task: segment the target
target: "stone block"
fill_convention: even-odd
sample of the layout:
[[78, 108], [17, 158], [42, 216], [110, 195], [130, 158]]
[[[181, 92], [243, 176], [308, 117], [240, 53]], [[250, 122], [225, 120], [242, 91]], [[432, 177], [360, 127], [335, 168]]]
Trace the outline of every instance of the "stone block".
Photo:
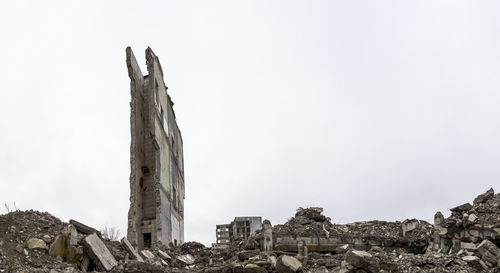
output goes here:
[[106, 271], [112, 270], [117, 264], [117, 262], [114, 257], [107, 248], [100, 238], [94, 233], [89, 235], [84, 238], [82, 242], [85, 247], [85, 251], [90, 257], [96, 265], [98, 269]]
[[476, 214], [470, 214], [467, 219], [469, 225], [470, 224], [474, 224], [477, 220], [478, 218]]
[[464, 242], [460, 242], [460, 246], [462, 249], [471, 250], [476, 250], [476, 245], [473, 243]]
[[276, 268], [279, 273], [292, 273], [296, 272], [302, 267], [302, 263], [297, 259], [291, 256], [285, 255], [283, 255], [278, 258]]
[[127, 251], [132, 258], [141, 262], [145, 262], [144, 261], [137, 251], [130, 243], [126, 237], [123, 237], [120, 242], [121, 242], [122, 247]]
[[411, 220], [408, 219], [402, 222], [402, 226], [403, 236], [406, 236], [406, 233], [411, 231], [417, 228], [418, 228], [419, 222], [419, 221], [415, 219], [411, 219]]

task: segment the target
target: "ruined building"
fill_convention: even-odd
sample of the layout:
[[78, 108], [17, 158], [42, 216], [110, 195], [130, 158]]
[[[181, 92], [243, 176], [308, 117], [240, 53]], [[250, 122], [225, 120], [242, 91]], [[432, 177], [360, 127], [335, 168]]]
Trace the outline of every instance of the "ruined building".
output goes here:
[[173, 103], [167, 92], [167, 88], [164, 82], [162, 68], [157, 57], [150, 48], [146, 48], [146, 60], [148, 75], [143, 75], [130, 46], [126, 50], [126, 62], [130, 79], [131, 97], [130, 107], [131, 136], [130, 159], [131, 166], [130, 185], [130, 204], [127, 236], [130, 242], [140, 248], [149, 247], [157, 242], [167, 245], [171, 243], [176, 245], [184, 242], [184, 203], [185, 193], [182, 137], [178, 127], [173, 109]]
[[250, 235], [255, 234], [256, 231], [262, 229], [262, 217], [235, 217], [234, 221], [229, 224], [216, 225], [216, 245], [228, 245], [232, 242], [234, 238], [239, 237], [244, 239], [248, 239]]

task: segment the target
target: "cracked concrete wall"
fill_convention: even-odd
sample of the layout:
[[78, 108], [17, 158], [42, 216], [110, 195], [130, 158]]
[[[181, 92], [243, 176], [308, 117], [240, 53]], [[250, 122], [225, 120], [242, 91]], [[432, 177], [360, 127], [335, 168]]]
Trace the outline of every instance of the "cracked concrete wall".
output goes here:
[[130, 242], [140, 248], [150, 246], [160, 242], [164, 244], [181, 244], [184, 240], [184, 200], [185, 196], [183, 154], [183, 143], [181, 134], [176, 121], [172, 102], [163, 79], [163, 72], [159, 60], [150, 48], [146, 49], [146, 60], [148, 75], [143, 76], [132, 50], [128, 47], [126, 51], [127, 55], [127, 65], [131, 82], [131, 152], [130, 159], [131, 166], [130, 185], [131, 193], [127, 236]]

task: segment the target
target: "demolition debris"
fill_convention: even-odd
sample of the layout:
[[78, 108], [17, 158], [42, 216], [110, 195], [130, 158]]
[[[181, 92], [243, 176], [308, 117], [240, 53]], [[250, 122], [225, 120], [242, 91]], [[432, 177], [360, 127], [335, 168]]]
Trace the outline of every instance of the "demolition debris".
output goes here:
[[120, 242], [107, 240], [96, 230], [75, 220], [65, 223], [49, 214], [35, 211], [17, 211], [0, 216], [0, 272], [87, 272], [91, 271], [114, 272], [233, 272], [253, 273], [258, 272], [309, 272], [313, 273], [335, 272], [339, 273], [356, 272], [500, 272], [500, 196], [491, 189], [476, 198], [472, 204], [467, 203], [451, 209], [451, 217], [444, 218], [442, 212], [437, 212], [433, 224], [413, 219], [397, 222], [373, 221], [352, 223], [344, 225], [331, 223], [330, 218], [323, 215], [321, 208], [299, 208], [294, 217], [285, 223], [273, 226], [268, 220], [264, 220], [262, 228], [247, 238], [235, 237], [231, 243], [210, 248], [196, 242], [188, 242], [178, 246], [159, 244], [150, 248], [138, 249], [124, 237]]

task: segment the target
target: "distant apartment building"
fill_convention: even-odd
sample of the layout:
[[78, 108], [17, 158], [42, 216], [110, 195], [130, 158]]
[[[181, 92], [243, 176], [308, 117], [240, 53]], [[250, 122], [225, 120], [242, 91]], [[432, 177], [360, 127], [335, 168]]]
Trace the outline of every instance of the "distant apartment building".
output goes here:
[[258, 230], [262, 229], [262, 217], [237, 217], [229, 224], [224, 224], [216, 225], [216, 245], [229, 245], [235, 238], [240, 237], [246, 239], [253, 234]]

